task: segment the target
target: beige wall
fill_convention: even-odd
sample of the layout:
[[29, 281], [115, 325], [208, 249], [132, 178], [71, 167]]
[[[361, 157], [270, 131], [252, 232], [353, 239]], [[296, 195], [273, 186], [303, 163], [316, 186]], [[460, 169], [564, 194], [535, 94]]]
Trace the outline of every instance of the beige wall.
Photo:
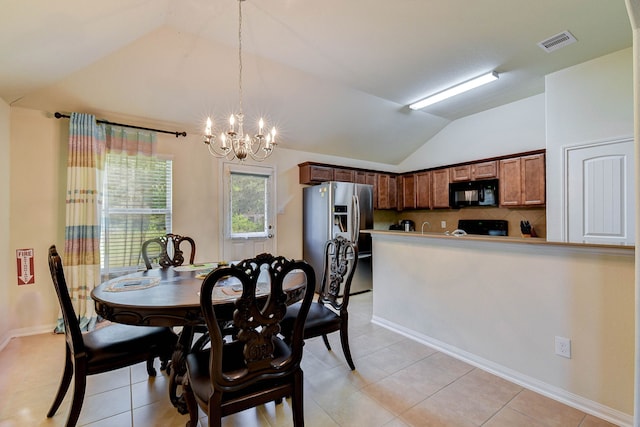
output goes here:
[[[0, 235], [5, 237], [1, 238], [0, 249], [0, 271], [9, 271], [13, 266], [10, 261], [8, 238], [10, 230], [8, 204], [9, 206], [10, 189], [9, 174], [10, 162], [9, 164], [10, 154], [10, 132], [9, 128], [10, 118], [10, 108], [4, 101], [0, 100]], [[0, 278], [0, 306], [0, 348], [2, 348], [3, 344], [9, 337], [10, 326], [9, 325], [9, 313], [3, 306], [9, 301], [8, 290], [9, 284], [4, 276]]]
[[11, 108], [10, 155], [10, 183], [11, 187], [9, 209], [10, 226], [9, 241], [9, 255], [15, 258], [15, 249], [33, 248], [35, 255], [35, 284], [17, 286], [16, 270], [12, 268], [4, 270], [10, 303], [5, 308], [8, 312], [11, 329], [24, 333], [39, 332], [53, 324], [57, 316], [58, 309], [47, 263], [48, 246], [54, 243], [60, 246], [64, 244], [64, 203], [66, 147], [59, 142], [66, 138], [66, 130], [56, 120], [47, 118], [43, 112]]

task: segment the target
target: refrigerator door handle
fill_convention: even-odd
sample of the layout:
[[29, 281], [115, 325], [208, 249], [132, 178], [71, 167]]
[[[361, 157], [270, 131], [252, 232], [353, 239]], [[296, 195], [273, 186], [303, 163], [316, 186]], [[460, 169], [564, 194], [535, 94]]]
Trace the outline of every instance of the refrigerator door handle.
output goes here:
[[352, 200], [352, 207], [353, 211], [352, 220], [352, 231], [351, 235], [352, 237], [352, 241], [357, 245], [359, 237], [360, 225], [360, 211], [359, 200], [357, 195], [353, 195]]

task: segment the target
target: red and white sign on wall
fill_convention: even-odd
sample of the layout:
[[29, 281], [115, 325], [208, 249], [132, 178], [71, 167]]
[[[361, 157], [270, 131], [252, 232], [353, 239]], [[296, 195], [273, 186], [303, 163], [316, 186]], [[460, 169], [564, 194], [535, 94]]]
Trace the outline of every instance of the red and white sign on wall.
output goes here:
[[17, 249], [16, 252], [17, 263], [17, 267], [18, 285], [33, 284], [34, 282], [34, 249]]

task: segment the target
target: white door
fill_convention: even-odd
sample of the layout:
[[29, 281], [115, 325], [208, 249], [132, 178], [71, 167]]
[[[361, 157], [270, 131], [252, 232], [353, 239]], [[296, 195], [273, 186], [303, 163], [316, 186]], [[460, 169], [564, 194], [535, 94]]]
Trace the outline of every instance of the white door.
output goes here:
[[225, 261], [238, 261], [266, 252], [275, 254], [276, 249], [275, 228], [275, 175], [273, 167], [225, 163], [223, 168], [223, 177], [221, 181], [223, 186], [222, 221], [222, 232], [223, 240], [221, 253]]
[[634, 146], [633, 139], [625, 139], [569, 148], [566, 151], [566, 175], [567, 189], [566, 202], [568, 241], [576, 243], [593, 243], [619, 245], [633, 245], [635, 240], [635, 193], [634, 170]]

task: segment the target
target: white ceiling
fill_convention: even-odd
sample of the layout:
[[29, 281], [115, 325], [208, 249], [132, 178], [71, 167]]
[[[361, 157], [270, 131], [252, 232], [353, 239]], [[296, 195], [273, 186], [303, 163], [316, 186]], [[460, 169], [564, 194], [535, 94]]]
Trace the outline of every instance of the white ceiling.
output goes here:
[[[282, 147], [392, 164], [399, 163], [453, 120], [544, 92], [544, 75], [631, 46], [632, 34], [624, 0], [247, 0], [243, 2], [243, 74], [244, 110], [247, 122], [262, 114], [278, 127]], [[238, 3], [234, 0], [128, 0], [90, 1], [0, 0], [0, 97], [12, 105], [52, 112], [89, 112], [108, 120], [129, 118], [137, 123], [200, 134], [207, 115], [214, 115], [219, 126], [238, 105]], [[419, 111], [410, 111], [406, 104], [493, 69], [500, 73], [499, 81]], [[579, 42], [546, 54], [536, 43], [569, 29]]]

